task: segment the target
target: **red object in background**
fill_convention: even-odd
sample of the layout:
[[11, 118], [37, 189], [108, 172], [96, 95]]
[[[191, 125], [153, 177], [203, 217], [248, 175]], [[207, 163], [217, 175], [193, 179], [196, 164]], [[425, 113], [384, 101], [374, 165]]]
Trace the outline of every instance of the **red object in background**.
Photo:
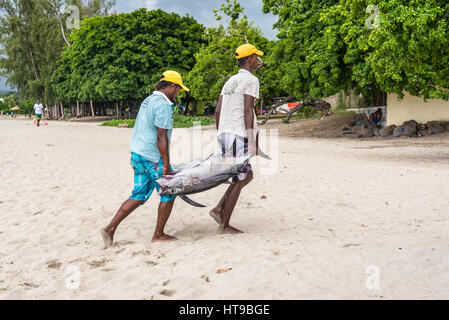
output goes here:
[[288, 107], [290, 110], [299, 105], [301, 103], [297, 102], [292, 102], [294, 103], [288, 103]]

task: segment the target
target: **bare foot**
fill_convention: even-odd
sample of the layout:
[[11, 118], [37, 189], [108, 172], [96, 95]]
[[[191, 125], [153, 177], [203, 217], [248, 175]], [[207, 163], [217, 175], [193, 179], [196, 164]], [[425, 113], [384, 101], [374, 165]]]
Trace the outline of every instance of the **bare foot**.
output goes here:
[[110, 235], [105, 228], [104, 228], [100, 230], [100, 232], [102, 236], [104, 243], [104, 247], [105, 249], [111, 246], [113, 242], [113, 235]]
[[238, 234], [243, 233], [242, 231], [235, 228], [231, 226], [224, 227], [221, 225], [220, 225], [217, 230], [217, 233], [222, 234]]
[[214, 209], [210, 211], [209, 214], [218, 224], [221, 224], [221, 211], [217, 210], [218, 209]]
[[152, 242], [166, 242], [178, 240], [176, 237], [164, 234], [163, 234], [159, 236], [155, 236], [155, 234], [152, 239]]

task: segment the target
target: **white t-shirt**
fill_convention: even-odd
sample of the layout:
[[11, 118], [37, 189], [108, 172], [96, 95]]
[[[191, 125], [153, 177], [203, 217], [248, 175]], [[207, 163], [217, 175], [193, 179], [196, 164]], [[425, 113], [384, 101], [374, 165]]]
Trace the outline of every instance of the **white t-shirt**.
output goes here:
[[35, 104], [34, 106], [35, 114], [42, 114], [43, 112], [43, 105], [41, 104]]
[[[219, 122], [218, 132], [217, 135], [221, 135], [223, 133], [231, 133], [243, 137], [247, 137], [244, 119], [244, 94], [245, 94], [255, 97], [255, 99], [259, 98], [259, 80], [250, 72], [244, 69], [240, 69], [238, 73], [230, 78], [225, 84], [222, 90], [221, 95], [223, 96]], [[254, 111], [254, 132], [256, 132], [257, 119]]]

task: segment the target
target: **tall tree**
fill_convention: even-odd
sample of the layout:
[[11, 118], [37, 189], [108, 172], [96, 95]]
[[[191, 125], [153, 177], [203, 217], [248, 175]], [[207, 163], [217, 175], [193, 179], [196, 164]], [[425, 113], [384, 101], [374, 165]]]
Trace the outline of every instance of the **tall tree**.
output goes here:
[[158, 81], [163, 71], [167, 69], [174, 69], [184, 74], [194, 66], [194, 54], [200, 49], [204, 28], [189, 16], [182, 17], [173, 13], [169, 14], [161, 10], [148, 11], [144, 8], [130, 13], [101, 17], [95, 17], [83, 20], [80, 29], [73, 30], [69, 37], [72, 46], [65, 49], [58, 69], [53, 77], [53, 82], [56, 92], [66, 101], [72, 101], [76, 99], [86, 102], [92, 99], [99, 101], [112, 102], [127, 99], [142, 99], [152, 90], [154, 83]]
[[444, 0], [424, 0], [420, 1], [398, 0], [315, 0], [311, 1], [301, 0], [292, 1], [264, 0], [264, 12], [271, 12], [279, 17], [276, 24], [280, 39], [275, 46], [273, 58], [279, 62], [282, 75], [281, 82], [283, 88], [288, 89], [297, 96], [304, 98], [310, 97], [315, 98], [332, 95], [343, 90], [353, 90], [373, 99], [379, 92], [395, 92], [401, 97], [405, 92], [426, 98], [440, 98], [447, 99], [449, 95], [449, 45], [448, 2]]
[[[78, 19], [89, 18], [95, 16], [108, 16], [112, 8], [116, 2], [115, 0], [90, 0], [85, 3], [85, 1], [79, 0], [47, 0], [58, 20], [62, 35], [67, 45], [71, 47], [71, 45], [67, 38], [73, 28], [75, 23], [74, 19]], [[73, 17], [70, 22], [70, 27], [66, 20], [70, 18], [69, 14], [74, 16]], [[73, 8], [77, 10], [73, 11], [72, 12]]]
[[41, 98], [50, 103], [55, 98], [50, 84], [53, 71], [56, 67], [56, 62], [60, 55], [62, 48], [62, 40], [57, 28], [57, 22], [51, 14], [48, 2], [44, 0], [16, 0], [8, 1], [0, 0], [0, 9], [3, 13], [0, 17], [0, 41], [2, 48], [0, 62], [0, 74], [7, 76], [7, 82], [13, 87], [18, 88], [20, 96], [24, 97]]
[[[196, 63], [194, 67], [187, 76], [187, 82], [191, 89], [192, 95], [196, 100], [212, 104], [216, 102], [224, 84], [232, 75], [238, 72], [239, 67], [235, 57], [235, 49], [239, 46], [246, 43], [251, 43], [266, 53], [270, 52], [274, 42], [269, 41], [262, 34], [261, 30], [254, 26], [253, 22], [249, 22], [247, 17], [244, 13], [244, 8], [236, 1], [228, 0], [222, 4], [219, 10], [214, 10], [217, 21], [223, 21], [223, 16], [230, 20], [226, 25], [221, 23], [219, 27], [213, 28], [208, 28], [205, 35], [207, 42], [196, 55]], [[266, 100], [281, 93], [278, 86], [274, 85], [276, 79], [271, 75], [276, 71], [269, 66], [261, 69], [256, 74], [264, 80], [261, 83], [261, 94], [266, 96]]]

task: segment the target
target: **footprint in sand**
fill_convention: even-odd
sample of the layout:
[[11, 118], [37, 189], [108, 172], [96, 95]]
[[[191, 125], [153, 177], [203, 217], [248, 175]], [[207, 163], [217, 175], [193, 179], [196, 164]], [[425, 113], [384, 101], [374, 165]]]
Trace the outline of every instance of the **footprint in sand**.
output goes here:
[[177, 292], [174, 290], [167, 290], [165, 289], [161, 291], [160, 294], [166, 296], [170, 297], [175, 293]]
[[150, 255], [150, 251], [148, 250], [143, 250], [135, 252], [132, 253], [132, 257], [133, 257], [140, 254], [146, 255]]
[[62, 263], [61, 264], [58, 260], [55, 260], [47, 262], [47, 268], [54, 269], [59, 269], [61, 267]]
[[24, 282], [19, 285], [24, 286], [30, 289], [39, 288], [39, 285], [34, 284], [30, 282]]
[[126, 245], [133, 244], [136, 242], [130, 241], [122, 240], [124, 241], [119, 241], [113, 244], [112, 247], [117, 247], [121, 245]]
[[159, 264], [153, 261], [148, 261], [144, 262], [148, 265], [153, 266], [155, 266]]
[[361, 246], [364, 244], [356, 243], [348, 243], [346, 244], [345, 244], [341, 247], [345, 248], [352, 247], [352, 246], [357, 247], [357, 246]]
[[88, 266], [89, 265], [94, 268], [102, 267], [103, 266], [109, 261], [111, 261], [106, 259], [102, 259], [100, 260], [88, 262]]

